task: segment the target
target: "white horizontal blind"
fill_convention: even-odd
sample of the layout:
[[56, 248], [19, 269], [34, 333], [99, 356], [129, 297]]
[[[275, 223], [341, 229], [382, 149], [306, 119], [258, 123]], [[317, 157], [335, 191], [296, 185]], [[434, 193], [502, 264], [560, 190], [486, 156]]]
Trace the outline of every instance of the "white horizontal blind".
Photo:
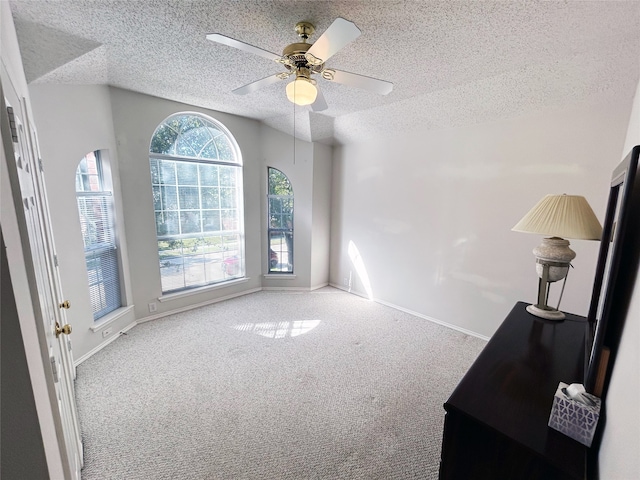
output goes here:
[[115, 232], [113, 218], [113, 205], [111, 192], [102, 191], [102, 181], [98, 160], [94, 169], [93, 160], [88, 154], [81, 163], [78, 169], [76, 185], [78, 209], [83, 237], [90, 296], [94, 319], [97, 320], [121, 306], [120, 281]]

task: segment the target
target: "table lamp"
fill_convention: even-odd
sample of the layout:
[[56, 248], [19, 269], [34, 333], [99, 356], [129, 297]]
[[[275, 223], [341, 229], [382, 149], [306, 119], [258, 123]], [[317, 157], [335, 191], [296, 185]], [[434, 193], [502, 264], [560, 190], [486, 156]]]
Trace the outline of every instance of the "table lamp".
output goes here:
[[600, 240], [602, 233], [602, 228], [593, 211], [584, 197], [580, 196], [561, 194], [563, 195], [547, 195], [534, 206], [511, 230], [520, 232], [550, 235], [550, 238], [544, 238], [541, 244], [533, 250], [536, 260], [536, 268], [539, 279], [537, 304], [527, 306], [527, 311], [536, 316], [551, 320], [561, 320], [565, 318], [564, 313], [558, 310], [564, 289], [564, 282], [557, 308], [548, 306], [549, 287], [551, 283], [564, 279], [566, 284], [566, 279], [571, 262], [577, 254], [569, 248], [570, 242], [564, 238], [595, 240]]

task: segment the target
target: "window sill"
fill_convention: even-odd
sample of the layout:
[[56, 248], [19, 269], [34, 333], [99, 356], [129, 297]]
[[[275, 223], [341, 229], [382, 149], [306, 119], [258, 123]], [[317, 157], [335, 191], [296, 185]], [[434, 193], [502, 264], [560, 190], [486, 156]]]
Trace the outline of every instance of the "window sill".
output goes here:
[[104, 328], [118, 320], [127, 314], [133, 311], [134, 307], [133, 305], [125, 307], [122, 307], [106, 315], [92, 325], [89, 329], [93, 332], [99, 332]]
[[297, 276], [294, 274], [265, 274], [264, 277], [265, 279], [269, 279], [292, 280], [296, 279]]
[[229, 286], [248, 282], [251, 279], [248, 277], [241, 277], [243, 278], [236, 279], [222, 283], [215, 284], [177, 292], [175, 293], [170, 293], [165, 295], [161, 295], [158, 299], [160, 303], [174, 300], [194, 295], [224, 288]]

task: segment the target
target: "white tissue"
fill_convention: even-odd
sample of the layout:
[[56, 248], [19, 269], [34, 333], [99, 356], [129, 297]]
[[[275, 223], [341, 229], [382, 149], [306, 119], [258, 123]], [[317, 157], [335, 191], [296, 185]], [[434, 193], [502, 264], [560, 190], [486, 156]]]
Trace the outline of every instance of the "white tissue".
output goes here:
[[583, 385], [574, 383], [567, 387], [567, 393], [571, 399], [579, 400], [579, 397], [586, 391]]
[[584, 385], [575, 383], [570, 385], [566, 388], [566, 394], [572, 399], [585, 405], [589, 405], [590, 406], [594, 405], [594, 401], [587, 396], [586, 391]]

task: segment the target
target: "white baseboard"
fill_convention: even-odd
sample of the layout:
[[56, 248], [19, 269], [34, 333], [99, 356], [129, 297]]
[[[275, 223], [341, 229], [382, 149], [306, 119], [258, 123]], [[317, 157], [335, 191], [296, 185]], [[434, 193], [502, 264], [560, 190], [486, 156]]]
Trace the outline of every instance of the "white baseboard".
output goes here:
[[263, 288], [255, 288], [252, 289], [236, 293], [194, 304], [149, 316], [141, 318], [137, 320], [137, 324], [143, 323], [186, 311], [216, 303], [256, 292], [263, 290]]
[[374, 300], [369, 298], [368, 295], [363, 292], [356, 290], [351, 289], [348, 287], [337, 284], [331, 283], [328, 284], [333, 287], [355, 295], [366, 299], [376, 301]]
[[310, 287], [262, 287], [262, 290], [267, 291], [293, 291], [306, 292], [310, 292], [329, 285], [329, 283], [325, 283]]
[[[478, 333], [431, 317], [382, 300], [373, 298], [372, 301], [409, 314], [429, 321], [460, 332], [483, 340], [487, 341], [491, 338]], [[366, 298], [369, 298], [366, 294], [354, 290], [350, 290], [346, 287], [331, 283], [330, 284], [331, 286], [356, 295]]]
[[138, 324], [135, 320], [132, 323], [119, 330], [109, 338], [82, 356], [77, 359], [74, 359], [74, 366], [79, 366], [83, 362], [108, 345], [121, 336], [119, 335], [128, 331]]

